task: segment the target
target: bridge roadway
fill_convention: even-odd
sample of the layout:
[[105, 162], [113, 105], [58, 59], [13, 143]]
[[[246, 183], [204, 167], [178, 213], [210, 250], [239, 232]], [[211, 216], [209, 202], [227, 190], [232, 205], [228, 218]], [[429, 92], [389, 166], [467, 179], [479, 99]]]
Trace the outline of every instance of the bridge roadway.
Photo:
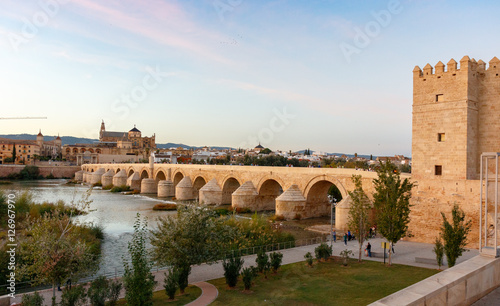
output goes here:
[[235, 209], [249, 209], [253, 211], [261, 211], [272, 210], [286, 219], [307, 218], [330, 215], [330, 206], [328, 198], [328, 191], [332, 185], [336, 185], [342, 195], [343, 200], [337, 207], [336, 220], [338, 226], [346, 215], [341, 213], [343, 209], [348, 209], [347, 205], [348, 191], [354, 190], [354, 186], [351, 179], [352, 175], [362, 175], [363, 188], [367, 194], [372, 194], [373, 190], [372, 180], [378, 176], [373, 172], [350, 169], [328, 168], [238, 166], [206, 165], [161, 164], [84, 164], [81, 170], [74, 175], [76, 180], [92, 184], [100, 183], [104, 186], [110, 185], [119, 186], [126, 185], [145, 194], [155, 194], [161, 198], [173, 197], [179, 200], [189, 200], [198, 199], [200, 203], [216, 205], [223, 204], [230, 204]]

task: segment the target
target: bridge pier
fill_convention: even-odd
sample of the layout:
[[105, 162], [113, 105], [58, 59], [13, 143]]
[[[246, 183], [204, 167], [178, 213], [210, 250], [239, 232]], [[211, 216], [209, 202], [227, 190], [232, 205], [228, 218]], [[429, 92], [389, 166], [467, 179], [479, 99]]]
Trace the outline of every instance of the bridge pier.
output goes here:
[[91, 174], [90, 183], [92, 185], [96, 184], [101, 182], [101, 178], [104, 173], [105, 173], [105, 169], [103, 168], [99, 168], [98, 170]]
[[348, 226], [349, 210], [351, 205], [351, 201], [352, 201], [349, 195], [348, 195], [336, 206], [335, 211], [335, 228], [339, 230], [347, 231], [349, 229]]
[[83, 183], [87, 183], [88, 181], [88, 177], [89, 173], [88, 171], [84, 171], [83, 175], [82, 176], [82, 181]]
[[206, 184], [199, 190], [199, 201], [201, 204], [205, 204], [210, 205], [210, 204], [217, 205], [221, 204], [222, 200], [222, 191], [217, 182], [215, 178], [211, 180]]
[[157, 193], [157, 189], [156, 182], [154, 179], [150, 178], [143, 178], [141, 182], [141, 186], [140, 190], [141, 194], [155, 194]]
[[276, 216], [283, 216], [287, 220], [304, 218], [306, 215], [305, 208], [306, 202], [306, 198], [302, 194], [298, 186], [294, 184], [288, 189], [278, 197], [276, 199]]
[[83, 176], [84, 172], [83, 170], [79, 170], [81, 171], [77, 171], [75, 174], [75, 176], [74, 180], [78, 182], [84, 181], [83, 180]]
[[113, 185], [113, 181], [114, 171], [110, 169], [106, 173], [102, 175], [101, 179], [101, 183], [103, 187]]
[[137, 172], [134, 172], [127, 180], [126, 185], [130, 187], [130, 189], [138, 191], [142, 190], [141, 189], [141, 178]]
[[194, 189], [189, 176], [185, 176], [177, 185], [175, 188], [175, 195], [177, 200], [192, 200], [196, 198], [194, 194]]
[[113, 186], [117, 186], [118, 187], [127, 185], [127, 175], [125, 171], [126, 170], [120, 170], [118, 173], [113, 176], [113, 178], [112, 182]]
[[158, 184], [157, 195], [159, 198], [174, 197], [175, 195], [175, 191], [173, 183], [171, 180], [160, 180]]
[[251, 181], [247, 181], [240, 186], [237, 190], [233, 192], [232, 197], [232, 208], [237, 210], [240, 209], [246, 209], [255, 210], [258, 194], [256, 189]]

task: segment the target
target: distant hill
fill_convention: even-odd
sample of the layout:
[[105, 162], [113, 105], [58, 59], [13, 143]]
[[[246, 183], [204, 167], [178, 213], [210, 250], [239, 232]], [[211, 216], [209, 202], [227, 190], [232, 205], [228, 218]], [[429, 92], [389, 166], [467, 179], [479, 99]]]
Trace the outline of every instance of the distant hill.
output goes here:
[[[91, 144], [98, 141], [98, 139], [81, 138], [77, 137], [69, 136], [61, 136], [62, 144], [63, 145], [71, 145], [79, 143], [84, 144]], [[9, 135], [0, 135], [0, 137], [17, 140], [36, 140], [37, 135], [31, 134], [11, 134]], [[52, 140], [56, 138], [58, 136], [52, 136], [44, 135], [44, 139], [47, 140]]]
[[[176, 148], [181, 147], [185, 149], [194, 149], [194, 150], [203, 148], [204, 147], [189, 146], [189, 145], [174, 143], [158, 144], [159, 143], [156, 144], [158, 148], [163, 149]], [[211, 146], [207, 146], [213, 149], [220, 150], [232, 149], [231, 147], [227, 147]]]

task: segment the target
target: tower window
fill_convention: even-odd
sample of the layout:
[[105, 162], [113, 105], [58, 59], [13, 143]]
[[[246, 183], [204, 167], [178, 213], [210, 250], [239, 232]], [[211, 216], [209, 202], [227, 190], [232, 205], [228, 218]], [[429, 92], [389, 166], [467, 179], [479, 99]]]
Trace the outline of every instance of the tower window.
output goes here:
[[444, 142], [445, 140], [445, 133], [438, 133], [438, 142]]
[[442, 102], [443, 100], [443, 94], [437, 94], [436, 97], [435, 101], [438, 102]]
[[435, 165], [435, 175], [440, 175], [438, 176], [442, 175], [442, 166], [440, 165]]

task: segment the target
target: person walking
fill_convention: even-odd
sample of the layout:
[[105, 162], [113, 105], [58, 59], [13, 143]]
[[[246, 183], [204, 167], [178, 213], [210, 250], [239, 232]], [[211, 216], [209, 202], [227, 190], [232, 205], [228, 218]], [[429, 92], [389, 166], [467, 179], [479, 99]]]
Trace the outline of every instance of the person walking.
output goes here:
[[347, 247], [347, 242], [348, 238], [347, 233], [344, 233], [343, 239], [344, 241], [344, 243]]
[[337, 238], [336, 234], [336, 230], [334, 230], [332, 234], [333, 240], [335, 243]]
[[348, 238], [348, 242], [349, 241], [353, 238], [352, 237], [350, 230], [349, 229], [347, 234]]
[[366, 249], [368, 254], [368, 257], [372, 257], [371, 254], [371, 244], [368, 242]]

